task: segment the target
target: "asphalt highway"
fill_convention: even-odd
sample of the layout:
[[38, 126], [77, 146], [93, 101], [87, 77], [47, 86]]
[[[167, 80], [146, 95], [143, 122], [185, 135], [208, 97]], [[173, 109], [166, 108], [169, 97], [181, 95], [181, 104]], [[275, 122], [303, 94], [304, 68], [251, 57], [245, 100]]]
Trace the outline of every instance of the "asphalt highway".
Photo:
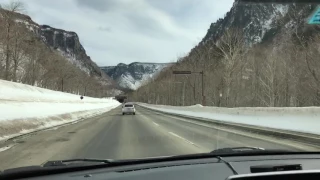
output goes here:
[[0, 152], [0, 170], [24, 166], [39, 165], [49, 160], [56, 160], [80, 158], [116, 159], [139, 158], [174, 155], [208, 152], [218, 148], [230, 147], [249, 146], [260, 147], [272, 149], [280, 149], [299, 150], [300, 146], [294, 143], [279, 140], [246, 133], [235, 133], [228, 130], [220, 130], [207, 126], [191, 122], [188, 120], [159, 113], [136, 106], [136, 115], [122, 115], [120, 107], [106, 113], [74, 124], [39, 132], [11, 140], [5, 143], [12, 148], [7, 150]]

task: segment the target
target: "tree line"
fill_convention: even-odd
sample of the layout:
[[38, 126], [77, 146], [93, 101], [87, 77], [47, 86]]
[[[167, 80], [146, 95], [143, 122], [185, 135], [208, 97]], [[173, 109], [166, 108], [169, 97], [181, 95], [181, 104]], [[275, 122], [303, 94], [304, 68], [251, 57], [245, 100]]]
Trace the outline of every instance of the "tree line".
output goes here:
[[155, 104], [182, 106], [198, 104], [202, 104], [202, 96], [201, 75], [196, 73], [187, 75], [175, 75], [171, 71], [180, 70], [186, 70], [194, 72], [204, 71], [204, 91], [205, 105], [223, 107], [290, 107], [319, 106], [320, 104], [320, 34], [320, 30], [318, 26], [303, 28], [305, 23], [302, 17], [291, 15], [298, 24], [290, 32], [285, 28], [280, 29], [276, 36], [271, 41], [263, 42], [249, 47], [242, 29], [238, 28], [230, 28], [224, 32], [222, 36], [216, 41], [209, 41], [199, 45], [195, 48], [186, 56], [178, 59], [176, 64], [164, 70], [154, 79], [134, 92], [130, 94], [130, 98], [137, 101]]
[[25, 24], [17, 22], [25, 19], [21, 19], [22, 15], [18, 14], [25, 11], [24, 4], [18, 1], [12, 1], [8, 4], [3, 5], [0, 9], [0, 79], [32, 85], [53, 90], [90, 96], [99, 97], [109, 96], [111, 91], [110, 90], [112, 85], [107, 84], [100, 79], [79, 69], [76, 65], [69, 61], [55, 50], [44, 43], [42, 39], [33, 32], [28, 29]]

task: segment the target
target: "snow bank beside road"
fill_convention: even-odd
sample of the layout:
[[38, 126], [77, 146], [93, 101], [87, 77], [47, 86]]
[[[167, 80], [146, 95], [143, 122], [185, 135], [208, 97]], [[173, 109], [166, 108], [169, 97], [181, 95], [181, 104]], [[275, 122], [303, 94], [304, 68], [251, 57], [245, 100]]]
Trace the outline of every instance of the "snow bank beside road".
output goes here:
[[96, 98], [86, 97], [81, 101], [80, 100], [80, 95], [78, 95], [56, 91], [51, 90], [37, 87], [19, 83], [9, 82], [11, 81], [0, 80], [0, 100], [16, 101], [25, 102], [65, 102], [73, 102], [80, 103], [78, 102], [110, 102], [110, 100], [106, 99], [102, 99]]
[[39, 130], [45, 129], [56, 126], [63, 125], [67, 123], [74, 123], [79, 120], [81, 120], [95, 116], [101, 114], [110, 110], [114, 108], [116, 106], [111, 106], [108, 108], [104, 108], [81, 111], [65, 113], [66, 114], [58, 114], [50, 116], [35, 117], [31, 118], [26, 118], [16, 119], [12, 120], [0, 121], [0, 141], [20, 135], [28, 133]]
[[82, 100], [80, 99], [80, 95], [77, 95], [55, 91], [23, 84], [0, 80], [0, 140], [19, 134], [63, 124], [77, 120], [106, 112], [120, 105], [120, 103], [112, 98], [96, 98], [86, 97]]
[[245, 124], [258, 126], [265, 127], [288, 130], [311, 133], [320, 134], [320, 107], [301, 107], [279, 108], [250, 107], [240, 108], [231, 108], [209, 107], [203, 107], [200, 105], [182, 107], [176, 106], [152, 105], [149, 104], [139, 103], [139, 105], [158, 110], [170, 113], [180, 114], [188, 116], [197, 117], [228, 122]]
[[109, 99], [109, 102], [99, 103], [66, 103], [44, 102], [6, 102], [0, 101], [0, 111], [1, 109], [0, 121], [5, 121], [19, 119], [42, 118], [64, 114], [85, 111], [100, 109], [105, 109], [105, 112], [120, 105], [119, 103]]

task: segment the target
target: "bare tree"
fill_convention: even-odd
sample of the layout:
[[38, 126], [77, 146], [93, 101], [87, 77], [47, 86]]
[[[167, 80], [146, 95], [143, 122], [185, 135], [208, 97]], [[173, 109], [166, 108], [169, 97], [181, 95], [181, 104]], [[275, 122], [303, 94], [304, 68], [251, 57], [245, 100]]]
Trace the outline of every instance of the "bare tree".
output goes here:
[[12, 36], [12, 29], [15, 24], [13, 16], [14, 16], [14, 13], [20, 12], [24, 10], [24, 5], [22, 2], [16, 1], [11, 1], [10, 3], [3, 6], [3, 8], [6, 10], [2, 10], [1, 13], [2, 14], [5, 21], [5, 34], [6, 32], [5, 38], [5, 42], [6, 46], [5, 51], [5, 73], [4, 78], [7, 80], [9, 80], [10, 60], [11, 51], [9, 50], [11, 49], [10, 47]]
[[12, 49], [12, 54], [11, 54], [13, 62], [13, 73], [12, 71], [13, 77], [13, 81], [16, 82], [17, 82], [18, 79], [17, 76], [18, 67], [19, 68], [23, 59], [27, 60], [26, 52], [23, 50], [26, 49], [26, 46], [30, 45], [30, 42], [26, 42], [26, 38], [28, 33], [17, 26], [15, 26], [14, 33], [12, 37], [13, 45], [11, 49]]
[[230, 88], [232, 81], [233, 76], [237, 71], [241, 64], [243, 59], [243, 55], [245, 54], [245, 45], [244, 36], [242, 31], [237, 29], [230, 29], [226, 31], [225, 32], [220, 39], [216, 42], [215, 46], [217, 51], [216, 51], [220, 56], [223, 60], [221, 61], [224, 66], [224, 84], [225, 88], [224, 97], [225, 95], [226, 106], [228, 106], [230, 95]]

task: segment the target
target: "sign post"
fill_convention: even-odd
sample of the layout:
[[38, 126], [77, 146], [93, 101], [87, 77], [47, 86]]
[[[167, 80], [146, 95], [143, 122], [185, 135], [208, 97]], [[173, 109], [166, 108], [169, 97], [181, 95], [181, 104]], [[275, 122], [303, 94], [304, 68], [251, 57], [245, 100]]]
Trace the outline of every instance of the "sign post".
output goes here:
[[201, 74], [202, 80], [202, 104], [204, 107], [206, 103], [205, 102], [205, 98], [204, 91], [205, 93], [204, 88], [205, 88], [204, 85], [204, 71], [199, 72], [185, 71], [174, 71], [172, 72], [173, 74], [182, 75], [197, 74]]

